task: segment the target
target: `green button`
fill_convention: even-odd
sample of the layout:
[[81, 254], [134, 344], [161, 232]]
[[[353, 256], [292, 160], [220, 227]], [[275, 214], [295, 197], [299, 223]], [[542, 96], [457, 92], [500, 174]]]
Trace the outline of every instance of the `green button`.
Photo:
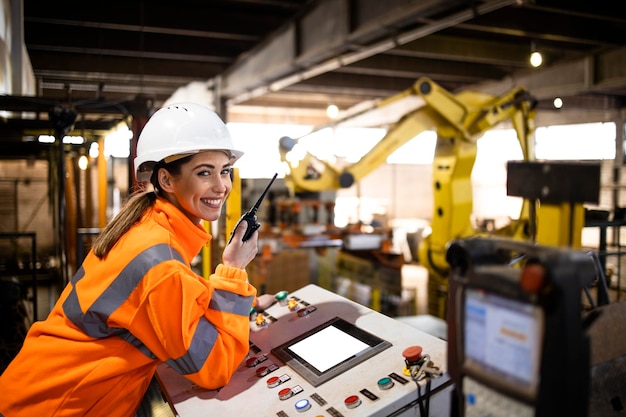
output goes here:
[[379, 379], [377, 383], [380, 388], [383, 389], [388, 389], [392, 387], [393, 386], [393, 382], [389, 377], [386, 377]]

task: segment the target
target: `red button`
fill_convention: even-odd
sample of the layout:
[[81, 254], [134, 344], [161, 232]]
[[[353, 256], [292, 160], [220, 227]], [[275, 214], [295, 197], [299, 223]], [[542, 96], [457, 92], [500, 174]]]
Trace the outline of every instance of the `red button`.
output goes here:
[[275, 387], [280, 384], [280, 382], [279, 378], [275, 376], [270, 378], [266, 381], [268, 387], [272, 388]]
[[293, 395], [291, 389], [289, 388], [285, 388], [281, 390], [278, 392], [279, 399], [284, 400], [289, 398]]
[[546, 272], [543, 266], [539, 264], [527, 264], [521, 271], [520, 281], [520, 285], [525, 292], [531, 294], [537, 294], [544, 287], [546, 279], [545, 280]]
[[361, 401], [358, 396], [354, 395], [347, 397], [344, 401], [345, 406], [350, 409], [358, 407], [361, 403]]
[[267, 373], [269, 373], [268, 369], [266, 366], [262, 366], [256, 370], [256, 374], [259, 378], [260, 377], [267, 375]]
[[246, 362], [246, 366], [248, 367], [252, 367], [256, 366], [259, 362], [257, 358], [255, 357], [250, 357]]
[[402, 353], [402, 354], [406, 359], [409, 362], [415, 362], [420, 360], [422, 355], [423, 350], [421, 346], [413, 346], [406, 348]]

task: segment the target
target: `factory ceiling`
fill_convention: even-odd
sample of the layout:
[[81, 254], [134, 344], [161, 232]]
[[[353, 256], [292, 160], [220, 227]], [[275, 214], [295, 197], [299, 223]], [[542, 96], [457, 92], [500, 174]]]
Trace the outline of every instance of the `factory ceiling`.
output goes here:
[[[547, 114], [575, 114], [575, 119], [614, 120], [620, 116], [626, 96], [626, 12], [612, 0], [581, 1], [563, 0], [181, 0], [175, 2], [160, 0], [67, 0], [61, 3], [38, 0], [17, 0], [10, 5], [22, 4], [23, 10], [12, 10], [11, 17], [22, 16], [23, 41], [35, 80], [35, 95], [18, 94], [0, 97], [0, 110], [13, 111], [0, 130], [0, 143], [19, 141], [25, 133], [66, 124], [66, 110], [76, 113], [75, 131], [94, 137], [132, 116], [145, 115], [164, 104], [182, 98], [211, 99], [219, 112], [229, 121], [293, 123], [320, 125], [330, 121], [324, 112], [330, 103], [338, 106], [342, 115], [374, 104], [413, 85], [419, 77], [428, 77], [452, 92], [470, 89], [498, 95], [515, 86], [525, 86], [539, 101], [539, 108]], [[543, 52], [544, 62], [540, 68], [531, 68], [528, 58], [532, 48]], [[562, 97], [565, 106], [558, 111], [551, 108], [554, 97]]]

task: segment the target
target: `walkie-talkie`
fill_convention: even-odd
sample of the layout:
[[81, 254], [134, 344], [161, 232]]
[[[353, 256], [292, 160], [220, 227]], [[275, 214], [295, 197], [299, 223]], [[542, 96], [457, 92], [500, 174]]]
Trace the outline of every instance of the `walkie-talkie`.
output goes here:
[[260, 224], [257, 220], [256, 213], [266, 194], [276, 178], [278, 174], [277, 172], [271, 180], [259, 198], [251, 209], [244, 213], [233, 229], [231, 236], [228, 243], [231, 242], [235, 234], [235, 232], [239, 226], [243, 221], [247, 222], [248, 226], [241, 241], [247, 241], [252, 235], [260, 226]]

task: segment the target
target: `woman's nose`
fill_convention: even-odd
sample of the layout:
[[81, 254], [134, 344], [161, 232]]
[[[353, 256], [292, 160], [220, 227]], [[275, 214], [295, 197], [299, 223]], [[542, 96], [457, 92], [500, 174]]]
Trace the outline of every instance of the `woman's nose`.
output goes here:
[[216, 190], [223, 192], [228, 190], [230, 186], [230, 179], [218, 178], [214, 183], [213, 187]]

